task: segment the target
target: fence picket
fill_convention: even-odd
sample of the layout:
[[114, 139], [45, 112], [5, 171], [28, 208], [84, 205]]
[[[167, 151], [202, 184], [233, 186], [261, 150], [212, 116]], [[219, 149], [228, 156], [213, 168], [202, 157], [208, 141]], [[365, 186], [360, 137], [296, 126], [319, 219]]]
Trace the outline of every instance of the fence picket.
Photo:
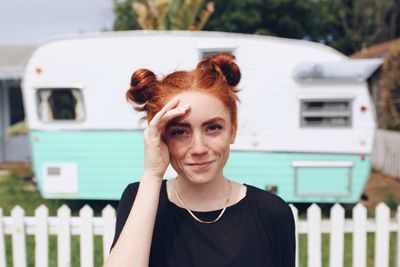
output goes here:
[[4, 234], [3, 225], [3, 211], [1, 207], [0, 209], [0, 267], [6, 267], [6, 251]]
[[389, 231], [390, 211], [388, 207], [383, 203], [379, 203], [376, 208], [376, 224], [375, 247], [375, 267], [387, 267], [389, 264]]
[[26, 267], [27, 265], [26, 257], [25, 238], [24, 214], [24, 210], [19, 206], [15, 206], [11, 212], [11, 216], [13, 220], [12, 233], [12, 252], [14, 267]]
[[48, 248], [49, 250], [48, 241], [48, 208], [42, 204], [35, 211], [36, 222], [35, 239], [35, 266], [48, 267]]
[[289, 205], [292, 211], [295, 225], [295, 237], [296, 241], [295, 248], [296, 246], [295, 259], [295, 266], [298, 267], [299, 265], [299, 255], [298, 238], [299, 240], [298, 231], [298, 211], [296, 207], [292, 204]]
[[343, 207], [336, 203], [331, 209], [330, 215], [331, 219], [331, 228], [330, 245], [329, 262], [330, 262], [329, 266], [334, 267], [342, 267], [344, 262], [343, 263], [344, 241], [344, 219], [345, 213]]
[[108, 257], [110, 248], [112, 243], [115, 232], [115, 220], [116, 214], [115, 210], [111, 205], [107, 205], [102, 211], [102, 215], [104, 223], [103, 238], [103, 258], [104, 260]]
[[390, 132], [389, 135], [389, 141], [390, 157], [388, 159], [390, 163], [389, 167], [390, 165], [389, 173], [394, 173], [395, 166], [394, 165], [394, 160], [393, 160], [395, 156], [394, 149], [393, 151], [395, 141], [394, 138], [394, 132]]
[[317, 267], [321, 267], [321, 210], [316, 204], [312, 204], [307, 210], [308, 230], [308, 266]]
[[79, 213], [81, 221], [80, 245], [80, 250], [81, 266], [86, 267], [94, 267], [94, 256], [93, 251], [94, 253], [93, 224], [93, 210], [86, 204], [80, 211]]
[[353, 210], [353, 227], [354, 225], [353, 234], [353, 266], [362, 267], [366, 267], [367, 237], [367, 231], [366, 227], [367, 223], [367, 209], [360, 203], [358, 203]]
[[59, 223], [59, 227], [57, 233], [57, 267], [71, 267], [71, 229], [70, 224], [71, 218], [71, 210], [64, 204], [58, 209], [57, 214]]
[[400, 132], [396, 131], [391, 131], [380, 129], [379, 128], [376, 132], [374, 141], [372, 157], [372, 163], [374, 168], [381, 171], [386, 174], [392, 176], [396, 177], [400, 179], [400, 164], [397, 163], [400, 162]]
[[397, 239], [396, 256], [395, 260], [396, 262], [396, 267], [400, 267], [400, 204], [397, 209], [396, 217], [397, 227]]

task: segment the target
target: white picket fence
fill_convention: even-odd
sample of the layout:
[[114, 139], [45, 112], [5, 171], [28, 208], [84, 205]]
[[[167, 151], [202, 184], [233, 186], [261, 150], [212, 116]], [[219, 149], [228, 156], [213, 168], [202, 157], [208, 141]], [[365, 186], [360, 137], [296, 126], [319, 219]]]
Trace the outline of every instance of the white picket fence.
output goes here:
[[[88, 267], [94, 266], [94, 235], [102, 235], [103, 243], [103, 260], [107, 257], [114, 233], [115, 221], [115, 211], [110, 205], [103, 209], [101, 217], [94, 217], [92, 209], [87, 205], [80, 210], [79, 216], [72, 217], [70, 209], [64, 205], [58, 210], [57, 217], [49, 217], [47, 207], [42, 205], [36, 209], [34, 217], [24, 217], [24, 210], [17, 205], [11, 212], [11, 216], [4, 218], [0, 208], [0, 267], [6, 267], [6, 257], [12, 257], [14, 267], [27, 267], [27, 254], [25, 242], [26, 235], [34, 235], [35, 241], [35, 267], [49, 267], [49, 235], [57, 235], [57, 266], [62, 267], [71, 266], [71, 235], [80, 235], [80, 260], [81, 266]], [[361, 204], [357, 204], [353, 210], [352, 219], [345, 219], [345, 209], [337, 203], [332, 207], [330, 213], [330, 219], [322, 219], [321, 210], [315, 203], [307, 209], [307, 218], [299, 220], [297, 208], [291, 206], [295, 218], [297, 235], [302, 234], [307, 234], [307, 267], [322, 267], [321, 236], [324, 232], [330, 234], [329, 243], [329, 267], [344, 267], [344, 233], [352, 233], [353, 237], [352, 250], [352, 266], [359, 267], [367, 266], [367, 233], [375, 233], [374, 259], [375, 267], [384, 267], [389, 266], [389, 236], [391, 232], [396, 232], [396, 267], [400, 267], [399, 257], [400, 253], [400, 205], [395, 218], [391, 218], [389, 208], [381, 202], [376, 208], [376, 218], [367, 218], [367, 209]], [[12, 255], [6, 255], [5, 240], [5, 235], [11, 235], [12, 243]], [[297, 248], [297, 266], [299, 266]]]
[[400, 132], [396, 131], [391, 131], [380, 129], [378, 129], [375, 136], [373, 149], [372, 160], [373, 167], [387, 175], [399, 178], [400, 180]]

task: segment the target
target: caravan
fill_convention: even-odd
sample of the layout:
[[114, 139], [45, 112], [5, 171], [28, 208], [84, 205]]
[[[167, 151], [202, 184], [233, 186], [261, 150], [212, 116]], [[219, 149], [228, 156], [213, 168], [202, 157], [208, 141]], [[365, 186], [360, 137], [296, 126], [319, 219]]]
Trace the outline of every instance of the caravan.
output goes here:
[[[52, 40], [38, 47], [28, 62], [23, 83], [23, 92], [32, 148], [33, 167], [41, 194], [47, 198], [90, 199], [118, 199], [126, 184], [139, 180], [143, 169], [143, 146], [142, 133], [145, 126], [138, 122], [143, 115], [134, 111], [124, 97], [133, 71], [140, 68], [148, 68], [161, 75], [177, 70], [193, 69], [201, 57], [221, 52], [234, 54], [242, 72], [242, 79], [239, 85], [239, 107], [238, 134], [225, 170], [225, 175], [237, 181], [275, 192], [289, 202], [333, 202], [352, 203], [358, 200], [369, 177], [371, 166], [371, 154], [375, 125], [374, 108], [369, 92], [368, 79], [381, 64], [381, 60], [351, 60], [333, 49], [324, 45], [307, 41], [241, 34], [210, 32], [156, 32], [135, 31], [131, 32], [112, 32], [79, 35]], [[174, 176], [174, 171], [169, 168], [166, 179]]]

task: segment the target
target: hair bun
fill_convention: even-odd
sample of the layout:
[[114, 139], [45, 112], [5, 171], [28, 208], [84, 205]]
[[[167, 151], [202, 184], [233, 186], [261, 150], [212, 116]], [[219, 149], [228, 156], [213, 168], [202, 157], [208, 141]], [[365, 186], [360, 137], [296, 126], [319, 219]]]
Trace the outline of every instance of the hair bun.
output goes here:
[[132, 74], [131, 78], [130, 87], [126, 93], [126, 98], [131, 101], [137, 104], [143, 104], [147, 102], [151, 97], [155, 89], [156, 84], [157, 80], [156, 75], [151, 71], [147, 69], [139, 69]]
[[220, 69], [225, 78], [227, 82], [230, 86], [235, 86], [239, 83], [241, 78], [241, 74], [240, 70], [238, 66], [234, 61], [235, 59], [234, 55], [230, 54], [219, 53], [221, 54], [217, 54], [210, 57], [211, 61]]

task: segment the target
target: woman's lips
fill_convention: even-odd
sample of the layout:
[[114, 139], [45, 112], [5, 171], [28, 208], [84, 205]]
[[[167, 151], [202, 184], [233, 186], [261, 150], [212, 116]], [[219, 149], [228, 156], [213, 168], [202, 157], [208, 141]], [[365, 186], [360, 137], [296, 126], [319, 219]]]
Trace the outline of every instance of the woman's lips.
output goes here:
[[209, 161], [205, 162], [200, 162], [190, 163], [186, 164], [193, 168], [197, 170], [205, 169], [206, 168], [211, 165], [211, 163], [214, 161]]

